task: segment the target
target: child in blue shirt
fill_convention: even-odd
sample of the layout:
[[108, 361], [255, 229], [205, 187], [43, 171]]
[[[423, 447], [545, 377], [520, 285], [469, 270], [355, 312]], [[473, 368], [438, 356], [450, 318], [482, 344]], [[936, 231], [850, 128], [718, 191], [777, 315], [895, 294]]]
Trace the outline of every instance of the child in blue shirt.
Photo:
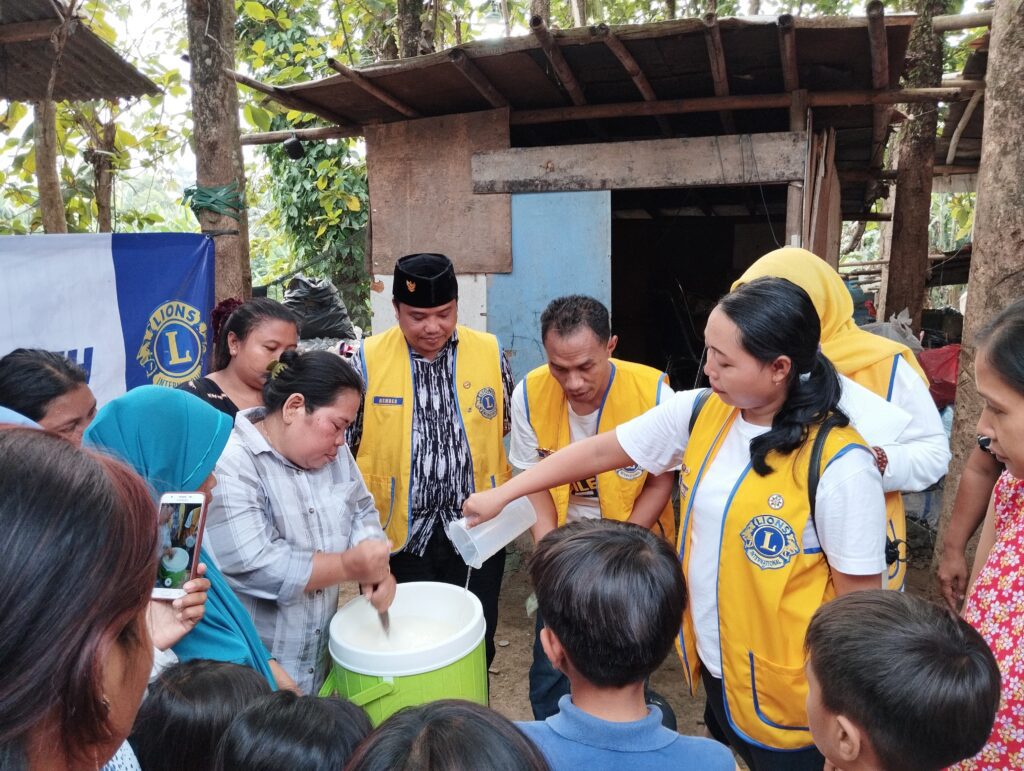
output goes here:
[[662, 726], [660, 710], [644, 702], [644, 681], [667, 657], [679, 629], [686, 598], [679, 562], [668, 544], [642, 527], [603, 518], [569, 523], [542, 538], [530, 562], [530, 575], [544, 622], [539, 638], [551, 663], [568, 677], [572, 693], [559, 700], [560, 711], [545, 721], [524, 722], [517, 725], [543, 752], [553, 770], [596, 771], [603, 769], [639, 771], [670, 768], [676, 771], [733, 771], [737, 768], [729, 749], [713, 740], [681, 735]]

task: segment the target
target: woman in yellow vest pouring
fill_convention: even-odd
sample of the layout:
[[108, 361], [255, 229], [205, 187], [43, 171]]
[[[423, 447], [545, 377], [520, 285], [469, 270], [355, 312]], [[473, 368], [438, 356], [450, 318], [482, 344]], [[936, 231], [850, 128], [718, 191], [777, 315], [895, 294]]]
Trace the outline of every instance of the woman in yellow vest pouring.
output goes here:
[[[871, 452], [838, 408], [841, 389], [836, 371], [818, 349], [820, 326], [808, 294], [784, 279], [766, 278], [752, 281], [721, 300], [706, 325], [707, 373], [713, 392], [701, 405], [704, 391], [683, 391], [613, 431], [568, 446], [499, 488], [470, 496], [462, 510], [472, 522], [492, 517], [511, 499], [633, 463], [656, 475], [681, 464], [680, 558], [691, 598], [681, 624], [680, 651], [691, 689], [701, 677], [708, 697], [704, 718], [713, 736], [731, 745], [752, 769], [821, 769], [825, 760], [814, 747], [807, 726], [803, 639], [813, 611], [836, 595], [883, 585], [885, 512], [881, 480]], [[816, 478], [812, 480], [811, 457], [819, 453]], [[824, 424], [829, 427], [822, 442], [816, 442]]]
[[[733, 289], [759, 277], [772, 276], [789, 280], [808, 292], [821, 321], [821, 350], [840, 373], [907, 413], [906, 425], [894, 440], [880, 441], [873, 449], [886, 492], [887, 530], [891, 545], [887, 573], [889, 589], [902, 589], [906, 578], [905, 515], [901, 492], [921, 491], [938, 481], [946, 472], [950, 458], [948, 442], [937, 410], [928, 390], [928, 381], [913, 352], [903, 344], [859, 329], [854, 322], [852, 298], [840, 275], [822, 259], [804, 249], [788, 247], [770, 252], [759, 259], [733, 284]], [[853, 424], [861, 427], [860, 415], [850, 413]], [[875, 443], [865, 429], [865, 438]]]

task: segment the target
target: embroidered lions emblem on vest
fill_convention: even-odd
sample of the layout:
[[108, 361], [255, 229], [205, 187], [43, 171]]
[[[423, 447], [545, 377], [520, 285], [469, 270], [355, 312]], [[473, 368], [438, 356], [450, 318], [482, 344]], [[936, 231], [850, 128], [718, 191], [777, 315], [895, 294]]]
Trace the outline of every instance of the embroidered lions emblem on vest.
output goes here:
[[632, 464], [632, 465], [617, 469], [615, 472], [621, 479], [628, 481], [633, 481], [643, 475], [644, 471], [638, 464]]
[[800, 550], [796, 536], [790, 524], [779, 517], [769, 514], [757, 515], [745, 526], [740, 535], [747, 558], [762, 570], [772, 570], [784, 567]]
[[484, 418], [493, 419], [497, 414], [497, 403], [494, 389], [488, 386], [483, 388], [477, 393], [475, 401], [476, 407], [478, 411]]

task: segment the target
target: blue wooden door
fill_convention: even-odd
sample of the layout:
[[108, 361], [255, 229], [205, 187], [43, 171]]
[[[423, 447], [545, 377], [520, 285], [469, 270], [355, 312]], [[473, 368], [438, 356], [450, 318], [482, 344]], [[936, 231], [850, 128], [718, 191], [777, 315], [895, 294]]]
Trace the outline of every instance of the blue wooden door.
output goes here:
[[546, 361], [540, 338], [540, 316], [547, 304], [556, 297], [571, 294], [588, 294], [611, 308], [611, 228], [610, 191], [515, 194], [511, 197], [512, 253], [513, 268], [511, 273], [490, 275], [487, 293], [487, 330], [498, 336], [503, 348], [510, 351], [510, 359], [516, 381]]

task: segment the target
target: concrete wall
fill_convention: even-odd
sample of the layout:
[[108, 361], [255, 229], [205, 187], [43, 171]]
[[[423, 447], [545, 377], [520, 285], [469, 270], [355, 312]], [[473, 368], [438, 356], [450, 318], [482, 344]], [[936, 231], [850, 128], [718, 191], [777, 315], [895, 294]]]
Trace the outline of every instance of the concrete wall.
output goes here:
[[[480, 331], [487, 331], [487, 288], [486, 277], [481, 274], [466, 274], [457, 276], [459, 288], [459, 300], [458, 307], [459, 323]], [[375, 276], [383, 285], [382, 292], [371, 292], [372, 329], [374, 333], [381, 333], [396, 325], [396, 321], [392, 301], [393, 274]]]

